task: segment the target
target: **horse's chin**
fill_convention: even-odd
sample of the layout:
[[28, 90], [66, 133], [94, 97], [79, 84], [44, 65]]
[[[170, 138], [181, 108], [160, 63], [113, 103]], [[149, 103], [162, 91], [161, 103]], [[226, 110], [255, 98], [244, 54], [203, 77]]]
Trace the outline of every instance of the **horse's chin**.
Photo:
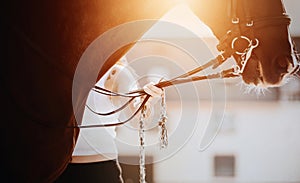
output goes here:
[[[298, 69], [298, 63], [294, 63], [290, 60], [286, 59], [287, 65], [287, 67], [286, 68], [282, 70], [282, 68], [277, 68], [277, 71], [281, 71], [279, 72], [264, 73], [262, 68], [260, 68], [261, 78], [260, 76], [260, 81], [258, 85], [262, 87], [279, 87], [285, 84], [290, 80], [292, 74], [293, 75], [296, 69], [297, 71]], [[267, 76], [271, 76], [272, 77], [267, 77]]]
[[254, 78], [256, 79], [252, 81], [245, 81], [244, 79], [244, 81], [247, 85], [254, 86], [260, 88], [278, 87], [283, 85], [284, 82], [285, 84], [284, 79], [278, 80], [278, 82], [268, 82], [263, 79], [264, 78], [259, 77], [258, 78]]
[[288, 67], [284, 70], [281, 70], [281, 72], [276, 72], [268, 70], [264, 70], [261, 63], [257, 60], [252, 60], [251, 62], [251, 66], [246, 69], [242, 75], [243, 80], [246, 84], [260, 88], [279, 87], [285, 84], [289, 79], [290, 74], [291, 72], [294, 68], [292, 63], [288, 63]]
[[[285, 73], [277, 76], [276, 79], [268, 80], [268, 78], [267, 78], [262, 75], [260, 75], [256, 77], [250, 77], [252, 78], [251, 80], [247, 79], [244, 79], [244, 76], [243, 78], [244, 82], [249, 85], [258, 87], [259, 88], [266, 88], [275, 87], [279, 87], [285, 84], [286, 84], [289, 79], [289, 74]], [[274, 76], [273, 78], [275, 78]]]
[[263, 80], [263, 79], [258, 82], [258, 84], [256, 84], [257, 87], [262, 88], [279, 87], [285, 84], [287, 79], [285, 79], [287, 75], [283, 76], [285, 77], [279, 78], [277, 82], [270, 82]]

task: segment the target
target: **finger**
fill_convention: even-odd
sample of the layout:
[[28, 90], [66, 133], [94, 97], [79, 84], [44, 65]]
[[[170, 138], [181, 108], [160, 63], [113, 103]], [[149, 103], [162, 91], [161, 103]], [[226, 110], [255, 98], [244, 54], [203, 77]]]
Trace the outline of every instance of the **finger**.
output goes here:
[[143, 88], [145, 92], [153, 97], [160, 97], [162, 93], [162, 90], [161, 89], [157, 87], [152, 84], [148, 84], [143, 87]]
[[157, 94], [153, 92], [150, 88], [145, 85], [143, 88], [144, 91], [151, 96], [153, 96]]
[[149, 87], [148, 88], [155, 93], [160, 96], [161, 96], [163, 91], [161, 90], [163, 89], [159, 88], [152, 84], [151, 84], [147, 86]]

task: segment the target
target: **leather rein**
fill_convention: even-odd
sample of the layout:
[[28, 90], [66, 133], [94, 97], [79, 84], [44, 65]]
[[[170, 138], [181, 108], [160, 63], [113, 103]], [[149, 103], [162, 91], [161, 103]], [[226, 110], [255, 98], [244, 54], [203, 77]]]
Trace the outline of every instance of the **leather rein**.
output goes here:
[[[162, 81], [154, 85], [160, 88], [163, 88], [174, 85], [191, 82], [209, 79], [238, 77], [242, 74], [253, 50], [259, 45], [259, 40], [254, 37], [254, 30], [263, 28], [268, 26], [281, 25], [289, 25], [291, 20], [285, 13], [279, 16], [258, 18], [254, 19], [252, 18], [247, 4], [247, 0], [242, 0], [245, 13], [246, 21], [242, 22], [237, 15], [237, 0], [230, 0], [230, 16], [232, 25], [230, 29], [220, 40], [217, 49], [221, 53], [203, 65], [196, 68], [181, 75], [166, 81]], [[96, 112], [86, 104], [86, 107], [95, 114], [105, 116], [119, 112], [125, 108], [137, 97], [142, 97], [143, 100], [137, 109], [129, 118], [123, 121], [119, 121], [118, 123], [103, 124], [87, 125], [79, 125], [75, 127], [84, 128], [106, 127], [122, 125], [133, 119], [143, 108], [150, 97], [143, 89], [124, 93], [116, 93], [95, 85], [92, 90], [102, 95], [124, 97], [129, 99], [124, 105], [112, 111], [104, 113]], [[214, 74], [197, 76], [191, 76], [208, 68], [215, 69], [233, 55], [238, 55], [238, 63], [231, 68]], [[247, 46], [241, 49], [236, 46], [240, 41], [248, 43]], [[243, 34], [247, 32], [250, 33], [248, 37]], [[299, 65], [294, 70], [299, 70]]]

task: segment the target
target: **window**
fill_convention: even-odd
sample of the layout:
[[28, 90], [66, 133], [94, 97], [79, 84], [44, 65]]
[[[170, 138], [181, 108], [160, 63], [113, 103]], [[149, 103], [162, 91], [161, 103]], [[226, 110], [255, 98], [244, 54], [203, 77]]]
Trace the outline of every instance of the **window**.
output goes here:
[[231, 155], [229, 156], [215, 156], [214, 159], [214, 175], [217, 177], [234, 177], [235, 175], [235, 157]]

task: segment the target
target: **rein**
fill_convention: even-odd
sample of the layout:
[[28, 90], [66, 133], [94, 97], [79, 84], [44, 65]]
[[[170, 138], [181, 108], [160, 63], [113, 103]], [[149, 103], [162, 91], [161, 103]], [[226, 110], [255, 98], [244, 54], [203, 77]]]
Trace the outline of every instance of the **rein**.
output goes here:
[[[214, 69], [227, 60], [231, 55], [221, 54], [215, 58], [211, 60], [205, 64], [192, 70], [174, 78], [166, 81], [161, 81], [154, 86], [161, 88], [170, 87], [168, 86], [203, 80], [210, 79], [225, 78], [238, 77], [239, 75], [234, 74], [235, 68], [231, 68], [214, 74], [198, 76], [191, 76], [210, 67]], [[100, 94], [110, 96], [114, 96], [125, 97], [130, 98], [125, 104], [118, 108], [112, 111], [105, 113], [101, 113], [97, 112], [92, 109], [87, 105], [86, 105], [89, 110], [95, 114], [105, 116], [113, 114], [118, 112], [125, 108], [137, 97], [145, 97], [140, 105], [134, 113], [127, 119], [123, 121], [116, 123], [106, 124], [84, 125], [79, 125], [75, 127], [83, 128], [104, 127], [116, 126], [124, 124], [128, 122], [136, 116], [143, 108], [151, 96], [145, 93], [143, 89], [133, 91], [126, 93], [118, 93], [110, 91], [104, 88], [97, 86], [93, 86], [92, 90]]]
[[[210, 79], [239, 77], [243, 72], [251, 55], [253, 50], [259, 45], [259, 40], [254, 37], [254, 29], [261, 29], [265, 27], [284, 24], [289, 25], [291, 20], [285, 13], [279, 16], [269, 17], [264, 17], [253, 19], [247, 4], [247, 0], [242, 0], [245, 13], [245, 21], [240, 21], [240, 19], [237, 15], [237, 0], [230, 0], [230, 16], [232, 25], [230, 29], [220, 40], [217, 48], [220, 54], [203, 65], [196, 68], [181, 75], [166, 81], [162, 81], [154, 85], [162, 89], [174, 85], [191, 82]], [[95, 114], [105, 116], [119, 112], [128, 106], [136, 97], [140, 97], [144, 98], [143, 101], [132, 115], [127, 119], [123, 121], [119, 121], [118, 123], [103, 124], [87, 125], [77, 125], [78, 128], [85, 128], [106, 127], [122, 125], [128, 122], [136, 116], [144, 107], [150, 96], [141, 89], [125, 93], [116, 93], [95, 85], [92, 90], [97, 93], [109, 96], [117, 96], [130, 98], [124, 105], [112, 111], [105, 113], [100, 113], [95, 111], [87, 105], [86, 105], [89, 110]], [[214, 74], [198, 76], [191, 76], [206, 69], [212, 67], [213, 70], [218, 67], [233, 55], [238, 56], [237, 64], [231, 68]], [[240, 42], [246, 42], [247, 46], [241, 49], [236, 46]], [[250, 36], [243, 35], [250, 32]], [[298, 66], [295, 70], [299, 70]], [[71, 126], [73, 129], [75, 126]]]

